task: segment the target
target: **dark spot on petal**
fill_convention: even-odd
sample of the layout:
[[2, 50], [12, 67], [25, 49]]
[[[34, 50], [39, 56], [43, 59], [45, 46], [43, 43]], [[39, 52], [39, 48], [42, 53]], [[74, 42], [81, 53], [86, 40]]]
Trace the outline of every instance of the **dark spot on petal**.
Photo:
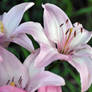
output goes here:
[[60, 27], [61, 27], [65, 24], [61, 24]]
[[76, 37], [76, 31], [74, 31], [74, 37]]
[[68, 19], [67, 18], [66, 23], [68, 23]]

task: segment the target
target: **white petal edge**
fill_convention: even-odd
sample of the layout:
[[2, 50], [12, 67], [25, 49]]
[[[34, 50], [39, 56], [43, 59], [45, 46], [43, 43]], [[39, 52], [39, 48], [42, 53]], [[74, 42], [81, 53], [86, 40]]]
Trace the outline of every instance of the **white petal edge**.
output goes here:
[[[30, 83], [31, 85], [28, 87], [28, 91], [32, 91], [33, 92], [39, 88], [43, 86], [49, 86], [47, 85], [58, 86], [64, 86], [65, 84], [65, 82], [63, 78], [53, 73], [46, 71], [44, 71], [38, 74], [38, 75], [34, 77]], [[33, 84], [31, 84], [31, 83], [32, 83]]]
[[5, 28], [6, 34], [9, 36], [13, 31], [14, 33], [15, 29], [19, 24], [20, 23], [24, 13], [26, 12], [24, 11], [26, 11], [35, 4], [32, 2], [25, 2], [27, 3], [22, 3], [15, 6], [8, 11], [8, 13], [4, 14], [3, 19], [4, 20], [2, 20]]

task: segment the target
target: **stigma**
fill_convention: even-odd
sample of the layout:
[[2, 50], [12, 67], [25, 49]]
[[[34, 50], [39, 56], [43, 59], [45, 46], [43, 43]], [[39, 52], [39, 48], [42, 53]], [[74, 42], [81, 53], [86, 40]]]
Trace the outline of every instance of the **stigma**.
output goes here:
[[13, 77], [11, 82], [10, 83], [11, 86], [15, 86], [14, 77]]
[[0, 23], [0, 32], [3, 33], [4, 33], [4, 26], [1, 20]]
[[11, 82], [10, 84], [11, 86], [15, 86], [15, 82]]

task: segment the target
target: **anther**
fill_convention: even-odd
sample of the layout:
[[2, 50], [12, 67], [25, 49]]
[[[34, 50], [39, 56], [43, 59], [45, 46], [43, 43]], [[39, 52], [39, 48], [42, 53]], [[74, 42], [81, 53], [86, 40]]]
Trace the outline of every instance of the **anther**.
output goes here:
[[58, 48], [56, 43], [55, 42], [55, 47]]
[[83, 28], [81, 28], [81, 34], [83, 32]]
[[69, 31], [69, 29], [68, 29], [65, 34], [66, 34], [66, 36]]
[[68, 19], [67, 18], [66, 23], [68, 23]]
[[74, 31], [74, 37], [76, 37], [76, 31]]
[[19, 85], [23, 84], [22, 83], [22, 77], [21, 75], [18, 81]]
[[62, 27], [64, 24], [63, 23], [59, 26]]
[[6, 84], [7, 86], [10, 82], [10, 81], [9, 79]]

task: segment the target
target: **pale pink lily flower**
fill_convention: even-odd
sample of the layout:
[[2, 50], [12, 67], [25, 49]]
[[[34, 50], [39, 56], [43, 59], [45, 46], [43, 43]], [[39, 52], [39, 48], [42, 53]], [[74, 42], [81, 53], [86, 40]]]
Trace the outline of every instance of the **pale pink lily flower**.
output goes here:
[[25, 23], [21, 25], [20, 26], [18, 30], [20, 30], [25, 33], [24, 29], [25, 30], [27, 30], [27, 33], [32, 35], [36, 41], [40, 44], [40, 52], [38, 56], [35, 61], [35, 65], [39, 67], [44, 66], [46, 66], [52, 62], [59, 59], [61, 60], [65, 60], [69, 62], [69, 63], [75, 67], [80, 74], [81, 82], [81, 88], [82, 92], [86, 91], [90, 86], [92, 82], [92, 48], [88, 45], [86, 44], [90, 39], [92, 35], [92, 32], [89, 32], [85, 29], [83, 27], [80, 23], [76, 23], [73, 25], [65, 13], [60, 8], [55, 5], [51, 4], [48, 3], [48, 4], [43, 5], [44, 11], [44, 31], [43, 29], [39, 23], [30, 22], [26, 23]]
[[[57, 86], [61, 86], [65, 85], [65, 82], [63, 78], [55, 74], [48, 71], [45, 71], [43, 67], [39, 68], [37, 68], [34, 66], [34, 62], [39, 52], [39, 49], [35, 51], [30, 55], [27, 58], [24, 62], [23, 64], [16, 58], [17, 57], [12, 54], [12, 53], [1, 47], [0, 48], [0, 55], [2, 56], [3, 60], [3, 62], [0, 62], [0, 90], [4, 90], [2, 89], [6, 87], [10, 90], [13, 89], [17, 90], [19, 87], [20, 91], [21, 89], [27, 92], [33, 92], [37, 90], [39, 88], [43, 86], [49, 86], [47, 85]], [[10, 86], [14, 86], [13, 88], [11, 87], [7, 87]], [[14, 91], [9, 91], [12, 92]]]
[[[7, 47], [11, 41], [12, 42], [13, 42], [24, 47], [25, 48], [31, 51], [35, 50], [34, 49], [34, 48], [31, 41], [26, 35], [27, 34], [21, 34], [23, 33], [19, 34], [18, 33], [14, 35], [12, 35], [18, 27], [21, 21], [24, 14], [28, 9], [34, 5], [34, 3], [32, 2], [27, 2], [25, 3], [19, 4], [10, 9], [7, 13], [4, 13], [4, 14], [0, 16], [0, 45], [4, 47]], [[18, 31], [20, 31], [19, 29]]]
[[46, 87], [42, 87], [38, 89], [38, 92], [62, 92], [61, 87], [59, 86], [44, 86]]

